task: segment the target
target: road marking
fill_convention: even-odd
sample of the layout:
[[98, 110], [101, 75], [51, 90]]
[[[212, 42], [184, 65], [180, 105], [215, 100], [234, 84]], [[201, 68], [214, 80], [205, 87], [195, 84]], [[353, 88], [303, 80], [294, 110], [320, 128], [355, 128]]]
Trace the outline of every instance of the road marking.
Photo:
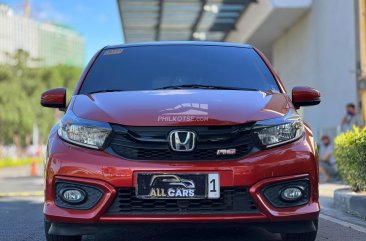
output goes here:
[[22, 197], [39, 196], [43, 196], [44, 194], [44, 192], [42, 191], [36, 191], [34, 192], [12, 192], [4, 193], [0, 193], [0, 197]]
[[320, 218], [325, 219], [325, 220], [333, 222], [345, 227], [350, 228], [363, 233], [366, 233], [366, 228], [361, 226], [356, 225], [348, 222], [337, 219], [327, 215], [321, 214], [320, 213]]

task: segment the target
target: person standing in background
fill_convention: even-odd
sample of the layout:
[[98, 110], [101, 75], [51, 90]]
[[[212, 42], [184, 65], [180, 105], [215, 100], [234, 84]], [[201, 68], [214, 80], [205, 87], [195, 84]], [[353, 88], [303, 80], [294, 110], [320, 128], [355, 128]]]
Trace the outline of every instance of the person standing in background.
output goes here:
[[358, 126], [356, 127], [362, 128], [364, 125], [362, 118], [356, 111], [355, 105], [352, 103], [350, 103], [346, 105], [346, 114], [343, 118], [341, 122], [341, 132], [346, 132], [352, 130], [353, 126]]
[[333, 146], [331, 142], [330, 137], [327, 135], [323, 135], [321, 139], [321, 144], [319, 148], [319, 173], [323, 175], [324, 177], [324, 182], [328, 182], [330, 178], [337, 178], [338, 174], [337, 166], [336, 165], [336, 161], [333, 155]]

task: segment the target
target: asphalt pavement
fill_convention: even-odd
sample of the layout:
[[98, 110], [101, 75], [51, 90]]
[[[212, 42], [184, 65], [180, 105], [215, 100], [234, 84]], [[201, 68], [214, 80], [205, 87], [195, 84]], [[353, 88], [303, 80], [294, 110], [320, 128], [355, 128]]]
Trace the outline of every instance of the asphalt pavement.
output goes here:
[[[45, 241], [43, 227], [42, 205], [43, 199], [42, 195], [43, 183], [41, 177], [15, 177], [10, 175], [0, 176], [0, 241]], [[122, 226], [117, 228], [104, 230], [94, 236], [86, 236], [82, 241], [173, 241], [193, 240], [208, 241], [229, 241], [233, 240], [250, 241], [272, 241], [281, 240], [279, 235], [269, 233], [262, 229], [245, 227], [237, 228], [209, 229], [209, 226], [196, 228], [188, 227], [167, 228], [163, 225], [160, 227], [149, 228], [143, 227], [136, 227], [132, 229], [126, 229]], [[366, 221], [337, 210], [332, 208], [332, 191], [338, 185], [321, 185], [321, 197], [322, 211], [319, 223], [319, 230], [317, 241], [366, 241]]]

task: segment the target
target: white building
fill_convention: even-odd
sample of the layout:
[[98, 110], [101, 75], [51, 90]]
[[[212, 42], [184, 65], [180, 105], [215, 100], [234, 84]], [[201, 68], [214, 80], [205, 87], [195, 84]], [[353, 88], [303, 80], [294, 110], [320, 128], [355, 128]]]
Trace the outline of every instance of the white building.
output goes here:
[[326, 132], [334, 133], [342, 118], [345, 113], [345, 105], [351, 102], [358, 106], [357, 81], [358, 76], [357, 59], [359, 49], [357, 43], [358, 35], [357, 24], [358, 18], [357, 1], [349, 0], [258, 0], [258, 4], [251, 4], [239, 20], [237, 24], [237, 31], [232, 31], [226, 40], [230, 42], [245, 42], [253, 44], [263, 51], [271, 60], [274, 67], [289, 91], [296, 85], [307, 85], [320, 90], [323, 98], [320, 106], [304, 108], [302, 111], [305, 119], [317, 133]]
[[66, 27], [49, 23], [40, 22], [21, 16], [15, 15], [13, 10], [6, 5], [0, 4], [0, 63], [6, 63], [8, 60], [6, 53], [14, 53], [16, 50], [21, 49], [27, 51], [31, 58], [35, 60], [30, 64], [33, 66], [51, 66], [61, 64], [84, 67], [84, 39], [75, 31]]

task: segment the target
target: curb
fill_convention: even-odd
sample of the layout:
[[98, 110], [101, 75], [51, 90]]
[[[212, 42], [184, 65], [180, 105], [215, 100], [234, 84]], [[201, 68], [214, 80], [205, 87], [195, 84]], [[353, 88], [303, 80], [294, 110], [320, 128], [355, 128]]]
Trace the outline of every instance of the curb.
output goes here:
[[40, 196], [38, 197], [44, 196], [44, 191], [36, 191], [34, 192], [12, 192], [4, 193], [0, 193], [0, 198], [7, 197], [25, 197]]
[[334, 191], [334, 196], [333, 203], [335, 208], [352, 214], [360, 217], [366, 219], [366, 193], [360, 194], [356, 193], [352, 191], [348, 188], [344, 188], [342, 189], [338, 189]]

